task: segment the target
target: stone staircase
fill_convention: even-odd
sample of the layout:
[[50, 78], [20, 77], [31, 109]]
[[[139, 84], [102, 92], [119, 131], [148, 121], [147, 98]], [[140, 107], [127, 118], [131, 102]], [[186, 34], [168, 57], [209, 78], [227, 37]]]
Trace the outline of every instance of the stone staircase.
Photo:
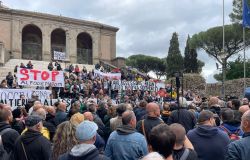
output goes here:
[[[12, 72], [13, 74], [15, 66], [18, 65], [20, 66], [21, 63], [24, 63], [25, 66], [29, 61], [30, 60], [18, 59], [11, 59], [7, 62], [6, 62], [4, 66], [0, 67], [0, 79], [1, 81], [7, 77], [5, 76], [9, 73], [7, 72]], [[39, 61], [31, 60], [34, 69], [45, 70], [49, 70], [47, 69], [49, 62], [47, 61]], [[82, 70], [83, 66], [85, 66], [88, 71], [92, 71], [95, 67], [94, 65], [81, 64], [77, 64]], [[64, 69], [71, 63], [62, 63], [64, 62], [60, 63], [62, 68]], [[76, 64], [72, 64], [75, 66]]]

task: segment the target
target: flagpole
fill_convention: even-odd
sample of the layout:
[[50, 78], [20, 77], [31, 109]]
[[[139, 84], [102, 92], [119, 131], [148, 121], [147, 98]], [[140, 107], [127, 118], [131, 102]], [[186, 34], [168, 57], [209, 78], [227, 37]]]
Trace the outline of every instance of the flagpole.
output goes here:
[[[243, 51], [243, 56], [244, 70], [243, 68], [244, 72], [243, 70], [244, 74], [244, 85], [243, 94], [245, 92], [246, 86], [246, 64], [245, 49], [246, 49], [245, 44], [245, 28], [243, 24], [243, 48], [244, 46]], [[244, 0], [242, 0], [242, 8], [243, 6], [242, 11], [244, 10], [244, 2], [245, 4]]]
[[223, 53], [222, 57], [223, 55], [222, 62], [222, 77], [223, 75], [222, 80], [222, 94], [224, 100], [225, 98], [225, 73], [226, 75], [225, 71], [226, 67], [225, 69], [225, 63], [224, 65], [225, 61], [224, 57], [225, 51], [225, 5], [224, 0], [223, 1], [223, 42], [222, 55]]

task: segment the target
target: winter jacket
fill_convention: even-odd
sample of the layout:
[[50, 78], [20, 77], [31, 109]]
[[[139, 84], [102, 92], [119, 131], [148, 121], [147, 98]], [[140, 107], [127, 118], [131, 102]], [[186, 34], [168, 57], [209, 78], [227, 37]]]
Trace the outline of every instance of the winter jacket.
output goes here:
[[142, 157], [148, 153], [147, 144], [145, 137], [130, 126], [128, 125], [123, 125], [119, 127], [118, 127], [116, 131], [112, 132], [108, 140], [105, 150], [105, 155], [112, 159], [113, 160], [137, 160]]
[[184, 129], [185, 127], [186, 132], [187, 132], [192, 129], [193, 129], [196, 124], [196, 119], [194, 114], [190, 111], [189, 111], [185, 108], [179, 108], [181, 109], [173, 110], [168, 119], [168, 123], [169, 125], [174, 123], [178, 123], [182, 125], [183, 125]]
[[79, 144], [75, 146], [70, 150], [70, 152], [64, 154], [59, 157], [59, 160], [110, 160], [109, 158], [103, 155], [99, 154], [99, 152], [97, 148], [94, 145], [90, 144]]
[[249, 146], [250, 142], [250, 133], [245, 133], [243, 136], [243, 138], [239, 140], [233, 142], [229, 144], [226, 156], [226, 160], [249, 160], [250, 158], [250, 144]]
[[[2, 135], [2, 142], [5, 150], [9, 153], [12, 151], [13, 151], [15, 143], [15, 142], [19, 136], [19, 133], [15, 130], [13, 129], [9, 131]], [[0, 122], [0, 132], [7, 128], [11, 128], [11, 126], [5, 122]]]
[[[241, 129], [240, 125], [236, 125], [228, 123], [224, 123], [220, 125], [224, 127], [225, 127], [230, 134], [237, 133], [239, 134], [237, 135], [241, 137], [243, 135], [243, 131]], [[223, 128], [219, 126], [218, 128], [228, 134]]]
[[193, 145], [196, 152], [197, 152], [198, 158], [198, 159], [205, 160], [224, 160], [227, 148], [227, 146], [230, 142], [229, 136], [227, 134], [220, 130], [216, 127], [214, 127], [206, 125], [199, 125], [198, 127], [188, 132], [187, 136]]
[[67, 120], [67, 113], [61, 111], [57, 111], [54, 119], [56, 126]]
[[48, 139], [45, 138], [41, 133], [37, 131], [27, 130], [23, 135], [19, 136], [15, 144], [14, 154], [15, 160], [26, 160], [23, 148], [21, 143], [23, 143], [25, 150], [26, 153], [29, 160], [49, 160], [49, 158], [51, 154], [51, 145]]
[[137, 131], [144, 135], [142, 125], [142, 121], [144, 121], [144, 126], [147, 142], [149, 139], [149, 135], [153, 127], [157, 126], [159, 124], [164, 123], [160, 118], [156, 117], [151, 117], [147, 116], [145, 119], [138, 122], [136, 127]]

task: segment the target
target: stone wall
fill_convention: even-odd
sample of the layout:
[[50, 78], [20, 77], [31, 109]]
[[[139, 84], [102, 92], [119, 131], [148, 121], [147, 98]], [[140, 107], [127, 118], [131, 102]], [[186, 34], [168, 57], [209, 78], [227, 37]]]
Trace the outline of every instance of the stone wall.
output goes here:
[[[242, 78], [240, 79], [230, 80], [225, 82], [225, 95], [240, 97], [242, 97], [244, 93], [244, 79]], [[222, 83], [218, 82], [219, 83], [207, 84], [206, 87], [206, 95], [215, 95], [219, 96], [223, 95], [221, 93]], [[250, 85], [250, 78], [246, 78], [246, 87], [249, 87]]]
[[[211, 96], [209, 95], [218, 96], [222, 96], [222, 83], [220, 82], [214, 83], [210, 83], [206, 84], [205, 80], [201, 75], [197, 74], [184, 74], [183, 82], [183, 86], [184, 90], [190, 90], [198, 94], [206, 96]], [[225, 82], [225, 95], [239, 97], [239, 98], [244, 96], [244, 80], [243, 78], [241, 79], [229, 80]], [[171, 83], [171, 79], [172, 80], [174, 88], [176, 85], [176, 80], [175, 78], [171, 78], [166, 82]], [[250, 87], [250, 78], [246, 78], [246, 87]], [[180, 78], [180, 81], [182, 87], [182, 78]]]

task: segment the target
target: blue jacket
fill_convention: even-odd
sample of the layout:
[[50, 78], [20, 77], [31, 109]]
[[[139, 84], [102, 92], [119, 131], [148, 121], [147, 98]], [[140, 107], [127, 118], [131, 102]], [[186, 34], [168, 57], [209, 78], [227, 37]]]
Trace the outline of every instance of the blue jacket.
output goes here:
[[243, 138], [239, 140], [233, 142], [229, 144], [227, 153], [226, 158], [226, 160], [250, 160], [250, 133], [245, 133], [243, 136]]
[[[240, 125], [232, 125], [227, 123], [224, 123], [220, 125], [223, 126], [230, 132], [228, 133], [232, 134], [238, 132], [239, 132], [239, 136], [242, 136], [243, 135], [243, 131], [241, 130]], [[225, 132], [222, 128], [218, 127], [219, 129]]]
[[117, 131], [112, 132], [108, 140], [105, 151], [105, 155], [111, 159], [112, 160], [137, 160], [141, 157], [142, 157], [148, 153], [147, 147], [147, 143], [144, 136], [141, 134], [134, 131], [131, 132], [127, 131], [129, 132], [124, 131], [122, 134], [118, 127]]
[[224, 160], [225, 155], [227, 150], [227, 147], [226, 147], [230, 142], [229, 136], [225, 133], [222, 131], [221, 131], [216, 127], [209, 126], [205, 125], [199, 125], [198, 127], [194, 129], [189, 131], [187, 135], [189, 139], [193, 145], [196, 152], [197, 152], [198, 158], [198, 159], [203, 160]]

